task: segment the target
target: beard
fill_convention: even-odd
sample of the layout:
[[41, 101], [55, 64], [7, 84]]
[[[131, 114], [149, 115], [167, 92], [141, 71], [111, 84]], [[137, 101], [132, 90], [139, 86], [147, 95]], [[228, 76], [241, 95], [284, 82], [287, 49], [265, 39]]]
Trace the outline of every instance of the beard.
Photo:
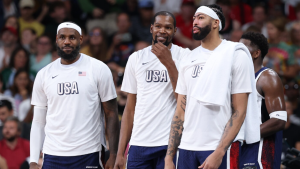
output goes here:
[[16, 136], [12, 136], [5, 139], [9, 142], [13, 142], [17, 137]]
[[199, 33], [195, 33], [195, 35], [193, 32], [193, 39], [198, 40], [202, 40], [210, 33], [211, 29], [211, 25], [208, 25], [202, 28], [197, 26], [193, 26], [196, 27], [201, 31]]
[[[69, 54], [65, 53], [61, 48], [57, 46], [57, 52], [58, 56], [59, 56], [63, 59], [68, 61], [72, 61], [75, 60], [79, 53], [80, 49], [80, 45], [77, 45], [75, 49], [73, 48], [75, 47], [71, 47], [73, 49], [71, 53]], [[69, 47], [71, 46], [67, 46]]]
[[[167, 37], [165, 42], [163, 44], [168, 47], [168, 46], [171, 42], [173, 40], [168, 41], [169, 39], [169, 37]], [[154, 41], [153, 39], [154, 43], [154, 44], [158, 43], [157, 36], [156, 34]]]

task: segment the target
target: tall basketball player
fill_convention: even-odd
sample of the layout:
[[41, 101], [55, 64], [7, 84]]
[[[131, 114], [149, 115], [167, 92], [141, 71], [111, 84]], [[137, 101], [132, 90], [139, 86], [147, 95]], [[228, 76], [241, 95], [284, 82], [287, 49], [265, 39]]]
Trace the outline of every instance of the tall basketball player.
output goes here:
[[260, 142], [255, 143], [251, 144], [244, 144], [242, 148], [240, 160], [240, 168], [251, 168], [249, 167], [264, 169], [279, 169], [281, 162], [282, 130], [284, 129], [285, 123], [287, 119], [287, 114], [285, 108], [284, 96], [283, 91], [283, 86], [281, 81], [278, 75], [271, 69], [264, 67], [262, 63], [265, 56], [268, 52], [268, 43], [266, 38], [260, 33], [249, 32], [242, 35], [240, 42], [244, 43], [249, 50], [251, 54], [253, 60], [255, 72], [256, 84], [256, 94], [257, 92], [259, 110], [261, 111], [261, 124], [260, 128], [261, 138]]
[[152, 34], [153, 40], [152, 45], [136, 52], [130, 56], [127, 64], [121, 90], [127, 92], [128, 96], [126, 105], [122, 119], [119, 147], [115, 169], [123, 169], [125, 160], [124, 153], [127, 145], [130, 139], [130, 146], [127, 161], [127, 169], [162, 169], [164, 166], [164, 158], [166, 154], [170, 127], [171, 122], [176, 106], [176, 94], [174, 94], [178, 75], [177, 66], [184, 56], [190, 52], [190, 49], [185, 49], [171, 43], [173, 37], [177, 30], [175, 17], [169, 12], [163, 11], [155, 14], [150, 30]]
[[37, 163], [40, 155], [40, 151], [43, 150], [44, 156], [43, 169], [50, 169], [73, 168], [104, 168], [104, 164], [100, 161], [101, 155], [101, 151], [104, 151], [105, 142], [104, 123], [106, 123], [106, 129], [109, 141], [110, 156], [104, 169], [113, 169], [117, 151], [117, 146], [119, 135], [119, 128], [117, 110], [116, 93], [111, 73], [109, 69], [104, 63], [89, 56], [79, 53], [80, 47], [83, 37], [79, 26], [70, 22], [65, 22], [58, 25], [56, 40], [58, 54], [60, 58], [45, 67], [39, 71], [35, 80], [32, 97], [32, 105], [34, 105], [34, 116], [31, 129], [30, 150], [31, 157], [30, 162], [30, 169], [37, 169]]

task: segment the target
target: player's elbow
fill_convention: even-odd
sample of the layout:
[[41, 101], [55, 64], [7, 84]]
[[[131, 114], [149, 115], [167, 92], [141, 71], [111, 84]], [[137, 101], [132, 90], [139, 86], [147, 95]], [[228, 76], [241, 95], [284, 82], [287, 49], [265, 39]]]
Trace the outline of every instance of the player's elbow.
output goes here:
[[276, 119], [275, 125], [276, 124], [277, 131], [284, 130], [286, 122], [286, 121], [280, 119]]

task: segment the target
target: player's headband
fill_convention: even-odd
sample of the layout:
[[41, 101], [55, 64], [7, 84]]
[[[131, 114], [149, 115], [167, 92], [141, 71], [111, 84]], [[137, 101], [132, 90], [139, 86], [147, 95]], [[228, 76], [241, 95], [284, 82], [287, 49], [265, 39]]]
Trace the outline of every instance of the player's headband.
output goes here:
[[58, 31], [63, 28], [71, 28], [76, 30], [76, 32], [77, 30], [79, 34], [82, 35], [81, 32], [81, 28], [77, 25], [71, 22], [64, 22], [60, 24], [57, 29], [57, 33], [58, 35]]
[[215, 12], [210, 8], [206, 6], [200, 6], [195, 13], [195, 14], [200, 12], [201, 13], [205, 14], [213, 18], [214, 19], [220, 20], [219, 21], [219, 31], [222, 30], [222, 25], [221, 21], [216, 13], [217, 12]]

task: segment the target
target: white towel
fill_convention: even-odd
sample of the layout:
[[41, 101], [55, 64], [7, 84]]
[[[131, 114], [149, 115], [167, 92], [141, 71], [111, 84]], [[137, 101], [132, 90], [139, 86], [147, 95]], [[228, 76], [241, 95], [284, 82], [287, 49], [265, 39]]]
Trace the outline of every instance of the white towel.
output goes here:
[[204, 68], [200, 74], [196, 86], [200, 86], [194, 89], [191, 96], [206, 105], [224, 106], [225, 105], [227, 90], [228, 90], [227, 86], [231, 83], [230, 78], [233, 61], [234, 52], [240, 49], [244, 50], [247, 54], [249, 58], [249, 65], [250, 72], [253, 72], [251, 79], [251, 86], [253, 92], [249, 94], [248, 103], [246, 117], [243, 125], [241, 128], [239, 135], [245, 135], [243, 137], [247, 144], [251, 144], [260, 140], [260, 130], [261, 116], [257, 104], [256, 85], [255, 81], [253, 61], [250, 53], [244, 44], [227, 41], [225, 46], [221, 47], [219, 46], [212, 54], [207, 61]]

